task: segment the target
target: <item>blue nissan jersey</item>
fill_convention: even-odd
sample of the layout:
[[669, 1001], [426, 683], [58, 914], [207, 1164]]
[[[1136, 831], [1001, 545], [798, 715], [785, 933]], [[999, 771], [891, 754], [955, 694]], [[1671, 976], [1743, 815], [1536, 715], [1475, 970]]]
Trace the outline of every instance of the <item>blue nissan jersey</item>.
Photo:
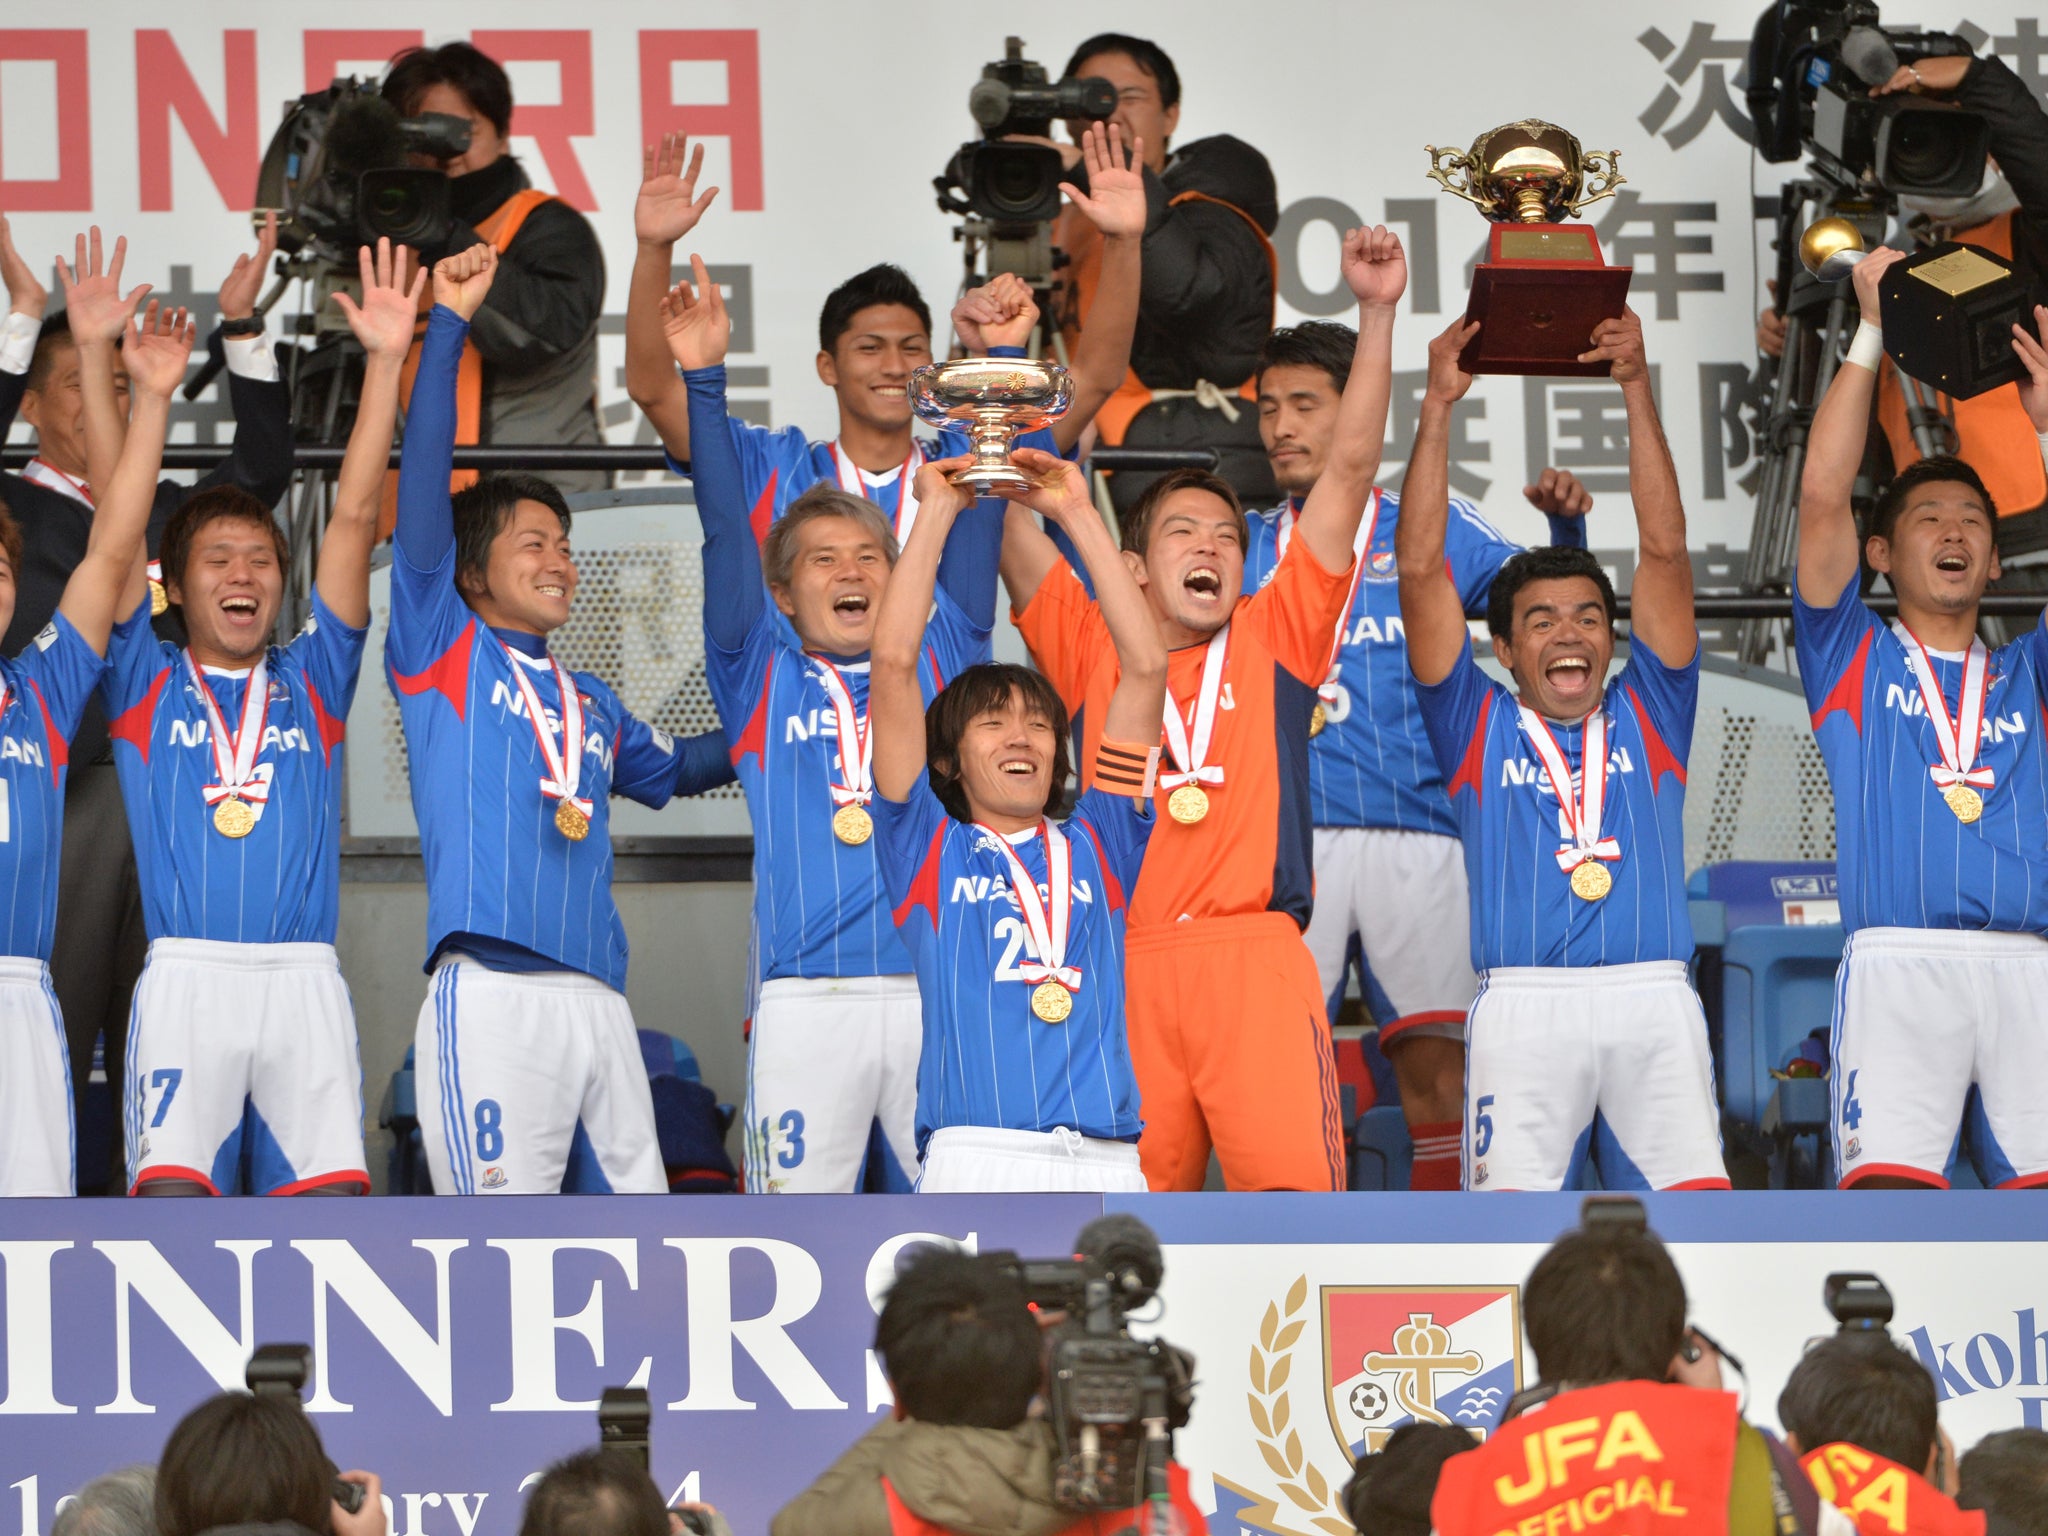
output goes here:
[[453, 311], [437, 304], [430, 315], [416, 382], [400, 474], [386, 665], [405, 731], [413, 808], [421, 833], [429, 900], [427, 955], [430, 963], [451, 938], [486, 940], [480, 959], [502, 970], [561, 968], [583, 972], [619, 991], [624, 989], [629, 949], [614, 898], [608, 798], [620, 794], [654, 807], [732, 781], [716, 732], [679, 741], [632, 715], [609, 686], [588, 672], [568, 673], [582, 702], [584, 734], [577, 796], [593, 802], [587, 837], [572, 841], [556, 825], [558, 801], [540, 788], [550, 774], [513, 668], [521, 668], [535, 691], [554, 741], [561, 742], [561, 691], [542, 638], [490, 629], [460, 598], [456, 585], [457, 546], [448, 487], [455, 423], [455, 380], [468, 327]]
[[[1966, 826], [1949, 808], [1928, 770], [1944, 760], [1904, 642], [1867, 608], [1852, 578], [1831, 608], [1815, 608], [1795, 598], [1794, 636], [1801, 679], [1834, 796], [1840, 903], [1844, 926], [1851, 931], [1870, 926], [2038, 932], [2048, 928], [2048, 790], [2040, 736], [2048, 637], [2041, 626], [1990, 653], [1985, 706], [1976, 764], [1993, 772], [1980, 820]], [[1964, 666], [1961, 657], [1932, 653], [1930, 662], [1952, 721], [1958, 712]]]
[[[1685, 886], [1682, 821], [1685, 780], [1698, 691], [1699, 651], [1685, 668], [1669, 669], [1644, 645], [1634, 645], [1626, 664], [1607, 685], [1602, 704], [1609, 720], [1607, 773], [1601, 835], [1619, 841], [1620, 859], [1605, 864], [1614, 882], [1606, 898], [1590, 902], [1575, 895], [1555, 855], [1564, 841], [1559, 800], [1521, 722], [1516, 695], [1481, 671], [1466, 649], [1445, 681], [1415, 689], [1458, 824], [1471, 894], [1472, 958], [1475, 969], [1615, 965], [1692, 958], [1693, 944]], [[1575, 794], [1581, 789], [1583, 724], [1553, 725], [1549, 729], [1572, 772]]]
[[[1071, 851], [1071, 917], [1064, 962], [1082, 973], [1071, 1014], [1059, 1025], [1039, 1021], [1029, 1005], [1035, 985], [1019, 972], [1019, 959], [1036, 959], [1013, 887], [1010, 867], [990, 831], [953, 819], [921, 777], [905, 803], [875, 801], [883, 874], [918, 975], [924, 1025], [916, 1120], [920, 1157], [934, 1130], [957, 1126], [1045, 1132], [1064, 1127], [1095, 1139], [1135, 1141], [1142, 1128], [1124, 1014], [1124, 936], [1128, 891], [1138, 875], [1152, 824], [1147, 803], [1099, 790], [1087, 790], [1062, 828]], [[1031, 832], [1008, 840], [1048, 903], [1046, 839]]]
[[[255, 772], [269, 784], [252, 831], [238, 840], [220, 833], [204, 791], [219, 779], [207, 712], [183, 649], [154, 635], [147, 601], [113, 630], [102, 687], [142, 893], [146, 928], [151, 939], [186, 938], [239, 943], [334, 942], [337, 922], [343, 731], [356, 687], [366, 634], [335, 617], [315, 592], [308, 624], [288, 645], [267, 651], [267, 714]], [[205, 668], [201, 674], [229, 731], [239, 730], [250, 672]]]
[[0, 890], [5, 892], [0, 954], [48, 960], [54, 933], [69, 742], [103, 672], [104, 663], [60, 611], [17, 658], [0, 659], [0, 676], [7, 690], [4, 710], [0, 710]]
[[[1379, 489], [1375, 521], [1333, 671], [1335, 701], [1325, 701], [1326, 726], [1310, 743], [1311, 815], [1316, 826], [1380, 828], [1457, 835], [1457, 829], [1428, 740], [1407, 659], [1394, 552], [1400, 497]], [[1495, 574], [1521, 548], [1492, 527], [1470, 503], [1453, 497], [1445, 531], [1446, 562], [1467, 613], [1482, 615]], [[1286, 506], [1250, 518], [1245, 580], [1247, 591], [1263, 587], [1278, 564], [1286, 512], [1299, 512], [1299, 499]]]
[[[754, 936], [757, 980], [908, 974], [912, 965], [892, 919], [878, 861], [878, 839], [852, 847], [834, 837], [832, 784], [846, 785], [826, 667], [835, 666], [855, 706], [864, 716], [869, 682], [866, 656], [824, 658], [807, 654], [787, 619], [766, 598], [756, 545], [739, 485], [737, 455], [715, 425], [723, 408], [723, 368], [689, 372], [698, 507], [705, 535], [707, 678], [748, 803], [754, 838]], [[918, 674], [927, 705], [959, 671], [989, 659], [989, 628], [970, 619], [945, 586], [938, 587]], [[946, 561], [986, 590], [992, 612], [1002, 517], [982, 504], [962, 513], [948, 542]]]

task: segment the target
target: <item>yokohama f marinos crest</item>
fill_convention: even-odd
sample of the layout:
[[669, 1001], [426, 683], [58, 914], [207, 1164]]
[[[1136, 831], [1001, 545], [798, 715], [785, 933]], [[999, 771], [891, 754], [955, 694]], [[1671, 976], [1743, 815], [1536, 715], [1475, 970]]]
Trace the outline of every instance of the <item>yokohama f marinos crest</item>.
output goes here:
[[[1341, 1508], [1341, 1490], [1357, 1458], [1379, 1451], [1396, 1428], [1416, 1420], [1460, 1425], [1483, 1440], [1498, 1424], [1506, 1404], [1522, 1384], [1518, 1290], [1512, 1286], [1450, 1286], [1426, 1289], [1392, 1286], [1325, 1286], [1320, 1289], [1320, 1317], [1311, 1314], [1305, 1274], [1265, 1310], [1250, 1354], [1247, 1405], [1254, 1441], [1268, 1474], [1249, 1487], [1216, 1477], [1221, 1527], [1276, 1536], [1351, 1536]], [[1320, 1407], [1296, 1386], [1296, 1367], [1320, 1356]], [[1320, 1323], [1320, 1338], [1304, 1337], [1312, 1321]]]

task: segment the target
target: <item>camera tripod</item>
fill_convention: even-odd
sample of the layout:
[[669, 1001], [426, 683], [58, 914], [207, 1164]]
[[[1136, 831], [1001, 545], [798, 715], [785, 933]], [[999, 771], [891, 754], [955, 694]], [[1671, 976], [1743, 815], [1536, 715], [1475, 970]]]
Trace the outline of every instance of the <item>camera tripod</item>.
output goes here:
[[[1753, 526], [1743, 577], [1744, 593], [1789, 595], [1796, 574], [1798, 497], [1812, 421], [1819, 403], [1843, 361], [1858, 311], [1850, 281], [1822, 283], [1797, 261], [1800, 234], [1820, 217], [1841, 216], [1857, 224], [1870, 247], [1882, 242], [1894, 210], [1893, 199], [1821, 180], [1798, 180], [1783, 185], [1776, 220], [1777, 280], [1786, 322], [1783, 350], [1775, 365], [1763, 364], [1767, 385], [1756, 433], [1761, 446]], [[1887, 362], [1902, 390], [1914, 445], [1923, 457], [1955, 452], [1958, 440], [1949, 412], [1934, 391]], [[1785, 619], [1745, 620], [1737, 635], [1737, 660], [1747, 665], [1763, 665], [1774, 652], [1789, 652]], [[1867, 462], [1851, 497], [1860, 515], [1873, 502], [1878, 483]]]
[[1051, 244], [1051, 224], [1043, 222], [1028, 225], [998, 224], [967, 210], [954, 229], [954, 237], [963, 247], [963, 276], [957, 293], [962, 295], [1004, 273], [1013, 273], [1027, 283], [1039, 312], [1039, 321], [1025, 349], [1030, 355], [1049, 357], [1063, 366], [1069, 365], [1058, 306], [1062, 303], [1062, 291], [1054, 282], [1054, 272], [1066, 263], [1066, 255]]

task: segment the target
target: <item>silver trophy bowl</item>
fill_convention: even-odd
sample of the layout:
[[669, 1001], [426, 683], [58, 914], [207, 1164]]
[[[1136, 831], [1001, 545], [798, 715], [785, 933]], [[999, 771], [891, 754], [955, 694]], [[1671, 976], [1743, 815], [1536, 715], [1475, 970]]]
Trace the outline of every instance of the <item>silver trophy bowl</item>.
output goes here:
[[971, 439], [974, 462], [950, 476], [952, 484], [974, 487], [978, 495], [998, 494], [1006, 489], [1026, 490], [1035, 482], [1008, 459], [1016, 435], [1044, 427], [1068, 411], [1074, 390], [1070, 373], [1060, 365], [1040, 359], [980, 357], [927, 365], [913, 374], [906, 387], [916, 415], [927, 424], [962, 428]]

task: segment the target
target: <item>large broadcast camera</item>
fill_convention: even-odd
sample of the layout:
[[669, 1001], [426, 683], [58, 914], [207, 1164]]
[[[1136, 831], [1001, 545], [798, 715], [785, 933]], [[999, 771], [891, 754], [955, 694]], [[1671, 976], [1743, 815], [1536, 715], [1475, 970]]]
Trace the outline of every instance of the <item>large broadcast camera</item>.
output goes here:
[[990, 1255], [1019, 1282], [1035, 1311], [1065, 1315], [1049, 1332], [1048, 1417], [1056, 1436], [1054, 1499], [1064, 1507], [1082, 1512], [1166, 1506], [1173, 1431], [1187, 1424], [1193, 1401], [1193, 1356], [1159, 1339], [1134, 1339], [1127, 1329], [1131, 1313], [1153, 1301], [1163, 1275], [1163, 1258], [1155, 1234], [1135, 1216], [1114, 1213], [1091, 1222], [1078, 1234], [1074, 1258], [1024, 1261], [1011, 1252]]
[[[983, 131], [982, 138], [963, 144], [934, 183], [941, 212], [963, 216], [954, 236], [965, 245], [968, 284], [1011, 271], [1040, 289], [1049, 284], [1053, 263], [1049, 228], [1060, 212], [1060, 183], [1069, 178], [1057, 150], [1043, 144], [1007, 142], [1010, 135], [1049, 139], [1055, 120], [1106, 120], [1117, 108], [1117, 92], [1109, 81], [1095, 77], [1051, 81], [1044, 66], [1023, 57], [1023, 40], [1006, 37], [1005, 58], [987, 63], [967, 99], [970, 114]], [[988, 256], [988, 271], [981, 273], [980, 258], [984, 249]]]

